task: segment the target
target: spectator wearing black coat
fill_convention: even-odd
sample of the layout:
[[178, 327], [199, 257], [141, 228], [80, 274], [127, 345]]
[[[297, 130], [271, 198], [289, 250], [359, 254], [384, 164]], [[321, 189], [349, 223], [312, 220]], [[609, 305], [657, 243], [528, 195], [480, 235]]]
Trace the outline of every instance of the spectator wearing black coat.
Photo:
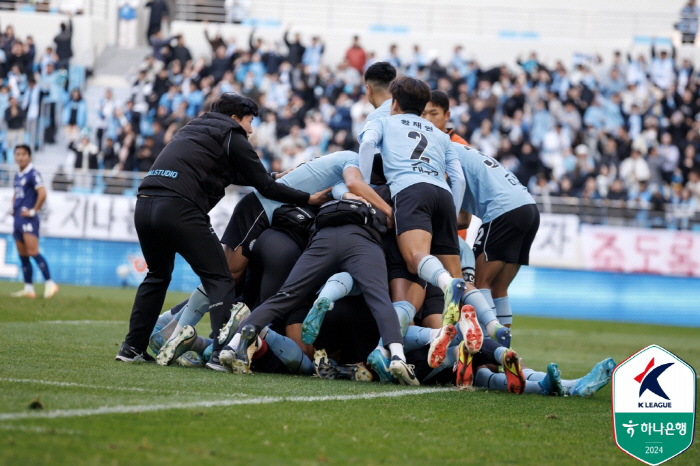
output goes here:
[[305, 51], [305, 47], [301, 43], [301, 35], [298, 33], [295, 34], [294, 42], [290, 42], [288, 39], [289, 30], [285, 31], [283, 39], [288, 48], [288, 54], [287, 61], [294, 67], [301, 63]]
[[61, 32], [54, 38], [54, 43], [56, 44], [56, 48], [55, 52], [58, 57], [57, 69], [61, 69], [63, 68], [68, 69], [73, 54], [72, 49], [72, 20], [69, 19], [68, 23], [60, 23]]
[[151, 8], [149, 19], [149, 23], [146, 37], [148, 41], [153, 35], [161, 30], [161, 24], [163, 20], [168, 18], [169, 14], [169, 10], [167, 5], [164, 0], [150, 0], [145, 6]]

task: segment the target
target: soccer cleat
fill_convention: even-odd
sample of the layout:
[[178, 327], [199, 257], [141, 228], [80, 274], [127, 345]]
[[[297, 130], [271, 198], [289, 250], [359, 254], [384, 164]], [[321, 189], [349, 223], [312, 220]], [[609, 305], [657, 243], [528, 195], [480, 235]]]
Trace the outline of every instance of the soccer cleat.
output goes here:
[[231, 340], [235, 334], [241, 322], [249, 316], [251, 311], [246, 304], [241, 302], [234, 305], [231, 311], [231, 316], [226, 324], [220, 329], [218, 340], [221, 345], [226, 346]]
[[257, 351], [258, 347], [257, 342], [258, 334], [253, 325], [247, 325], [242, 328], [240, 342], [233, 359], [231, 363], [231, 371], [236, 374], [253, 374], [250, 370], [253, 354]]
[[160, 350], [156, 358], [157, 363], [162, 366], [167, 366], [171, 364], [192, 347], [197, 337], [196, 329], [190, 325], [186, 325], [175, 337], [170, 339]]
[[524, 391], [526, 383], [519, 358], [515, 351], [509, 349], [504, 352], [502, 364], [506, 377], [508, 392], [516, 394], [522, 394]]
[[205, 366], [210, 369], [215, 371], [226, 372], [229, 370], [221, 364], [219, 357], [219, 351], [212, 352], [209, 360]]
[[205, 363], [204, 359], [195, 351], [188, 351], [182, 355], [176, 360], [176, 364], [181, 366], [188, 367], [204, 367]]
[[457, 324], [460, 318], [460, 307], [461, 299], [466, 290], [466, 282], [461, 278], [453, 278], [450, 284], [445, 291], [444, 296], [444, 306], [442, 318], [442, 326], [453, 325]]
[[44, 291], [44, 295], [43, 295], [45, 299], [49, 299], [51, 298], [59, 291], [59, 287], [54, 283], [50, 284], [52, 285], [46, 285]]
[[24, 289], [23, 290], [16, 292], [11, 293], [10, 297], [21, 298], [29, 298], [33, 299], [36, 298], [36, 293], [33, 291], [31, 291]]
[[119, 351], [114, 360], [131, 363], [140, 362], [146, 362], [148, 363], [156, 361], [146, 351], [140, 352], [135, 348], [132, 347], [124, 342], [121, 346]]
[[399, 357], [397, 356], [393, 356], [389, 366], [391, 375], [398, 380], [401, 385], [406, 385], [419, 386], [420, 384], [414, 373], [414, 366], [408, 364]]
[[163, 327], [155, 326], [154, 330], [149, 339], [149, 347], [154, 354], [158, 354], [163, 345], [167, 342], [162, 332]]
[[507, 348], [510, 348], [511, 342], [511, 333], [509, 328], [504, 326], [500, 326], [495, 332], [494, 341]]
[[463, 340], [466, 344], [466, 348], [472, 355], [480, 351], [483, 341], [483, 332], [478, 322], [474, 308], [470, 305], [464, 305], [460, 313], [460, 318], [458, 324], [459, 329], [463, 337]]
[[208, 362], [210, 359], [213, 352], [213, 343], [211, 344], [205, 348], [202, 355], [205, 361]]
[[373, 377], [370, 371], [362, 363], [347, 365], [338, 365], [328, 358], [325, 350], [317, 350], [314, 354], [314, 366], [316, 374], [319, 378], [331, 380], [336, 379], [340, 380], [363, 381], [372, 381]]
[[459, 346], [459, 352], [456, 370], [456, 376], [455, 383], [458, 389], [462, 390], [472, 386], [474, 377], [472, 360], [474, 356], [467, 350], [467, 346], [463, 340]]
[[548, 364], [545, 378], [538, 382], [541, 388], [540, 395], [546, 395], [563, 396], [565, 393], [561, 380], [561, 375], [556, 362]]
[[318, 297], [303, 322], [301, 335], [303, 344], [310, 345], [315, 341], [319, 333], [325, 314], [333, 308], [334, 303], [327, 298], [323, 297]]
[[591, 396], [610, 382], [612, 372], [616, 365], [614, 360], [611, 357], [595, 365], [591, 372], [579, 379], [570, 394], [573, 396], [583, 396], [581, 397]]
[[390, 372], [390, 360], [383, 355], [379, 348], [377, 348], [368, 356], [367, 363], [369, 366], [379, 377], [380, 383], [395, 383], [397, 382]]
[[439, 367], [445, 359], [447, 351], [452, 341], [457, 335], [457, 331], [454, 325], [447, 325], [441, 329], [436, 338], [431, 341], [428, 354], [428, 363], [430, 367], [435, 368]]

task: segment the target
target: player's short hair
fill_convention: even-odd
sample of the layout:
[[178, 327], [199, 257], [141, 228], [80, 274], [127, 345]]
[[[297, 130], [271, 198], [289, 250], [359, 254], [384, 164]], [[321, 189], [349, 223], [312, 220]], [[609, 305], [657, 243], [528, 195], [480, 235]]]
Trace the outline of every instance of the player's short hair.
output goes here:
[[20, 144], [16, 146], [15, 145], [14, 151], [16, 151], [18, 149], [23, 149], [27, 152], [30, 157], [32, 156], [32, 152], [30, 146], [25, 144]]
[[258, 116], [259, 107], [257, 103], [253, 100], [235, 93], [226, 93], [221, 95], [217, 101], [212, 105], [212, 112], [222, 113], [229, 116], [233, 115], [241, 119], [248, 115]]
[[394, 66], [387, 62], [377, 62], [368, 67], [369, 68], [365, 71], [364, 78], [366, 83], [371, 83], [372, 86], [377, 86], [383, 88], [387, 88], [396, 77], [397, 76], [397, 72]]
[[431, 93], [429, 85], [423, 81], [406, 76], [402, 76], [397, 78], [391, 83], [390, 92], [394, 101], [398, 102], [399, 107], [403, 112], [415, 114], [420, 116], [423, 112], [427, 104], [431, 98]]
[[438, 90], [434, 90], [431, 94], [430, 101], [433, 105], [437, 107], [442, 108], [446, 114], [449, 110], [449, 98], [447, 94], [443, 91]]

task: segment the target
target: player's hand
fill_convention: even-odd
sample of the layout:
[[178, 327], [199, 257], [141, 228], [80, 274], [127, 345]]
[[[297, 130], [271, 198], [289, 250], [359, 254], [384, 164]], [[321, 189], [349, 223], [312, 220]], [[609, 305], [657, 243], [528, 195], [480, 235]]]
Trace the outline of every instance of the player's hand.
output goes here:
[[394, 217], [392, 212], [392, 215], [389, 215], [386, 217], [387, 221], [387, 228], [389, 229], [393, 229], [394, 227]]
[[319, 206], [329, 201], [330, 199], [328, 195], [332, 189], [332, 186], [326, 189], [318, 192], [310, 196], [308, 203], [311, 205], [317, 205]]
[[32, 211], [30, 210], [25, 210], [27, 209], [20, 211], [20, 216], [23, 217], [27, 218], [31, 218], [35, 215], [32, 215]]

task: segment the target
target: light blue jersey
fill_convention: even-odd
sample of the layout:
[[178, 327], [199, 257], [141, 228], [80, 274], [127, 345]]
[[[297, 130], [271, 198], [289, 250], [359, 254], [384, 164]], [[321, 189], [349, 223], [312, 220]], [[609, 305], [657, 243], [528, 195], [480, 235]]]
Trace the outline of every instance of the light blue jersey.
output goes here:
[[429, 183], [450, 191], [450, 187], [445, 179], [446, 163], [458, 157], [456, 150], [453, 146], [448, 135], [434, 127], [432, 123], [413, 114], [398, 114], [387, 117], [375, 119], [367, 124], [361, 136], [362, 140], [372, 140], [381, 151], [385, 176], [393, 197], [407, 187], [419, 183]]
[[[343, 181], [343, 172], [350, 167], [359, 168], [358, 153], [350, 151], [339, 151], [315, 159], [309, 162], [300, 165], [284, 176], [275, 181], [312, 194], [333, 186]], [[284, 203], [265, 198], [256, 191], [255, 192], [265, 211], [269, 221], [271, 224], [273, 211]]]
[[365, 123], [365, 128], [368, 123], [376, 119], [390, 116], [391, 106], [393, 99], [390, 98], [385, 101], [378, 107], [369, 114], [366, 118]]
[[480, 218], [483, 223], [487, 223], [506, 213], [524, 205], [535, 204], [534, 200], [527, 190], [514, 175], [494, 159], [475, 150], [453, 142], [457, 149], [460, 163], [465, 176], [467, 186], [461, 207], [466, 211]]

